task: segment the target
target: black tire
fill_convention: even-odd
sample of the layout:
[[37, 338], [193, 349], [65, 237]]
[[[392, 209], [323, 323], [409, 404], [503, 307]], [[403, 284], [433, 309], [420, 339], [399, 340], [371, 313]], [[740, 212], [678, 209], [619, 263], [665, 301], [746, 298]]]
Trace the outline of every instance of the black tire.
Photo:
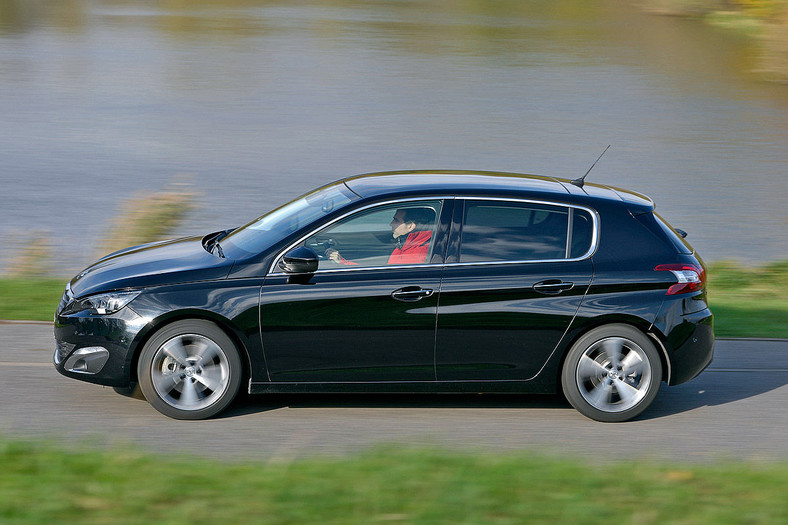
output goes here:
[[161, 413], [172, 418], [193, 420], [209, 418], [223, 411], [237, 395], [241, 384], [242, 368], [239, 352], [230, 338], [214, 323], [203, 320], [184, 320], [169, 324], [153, 335], [143, 347], [137, 367], [140, 389], [150, 404]]
[[630, 325], [610, 324], [593, 329], [581, 337], [571, 348], [564, 363], [561, 380], [564, 394], [573, 407], [586, 417], [603, 422], [620, 422], [629, 420], [640, 414], [652, 403], [660, 388], [662, 376], [662, 364], [657, 349], [644, 333]]

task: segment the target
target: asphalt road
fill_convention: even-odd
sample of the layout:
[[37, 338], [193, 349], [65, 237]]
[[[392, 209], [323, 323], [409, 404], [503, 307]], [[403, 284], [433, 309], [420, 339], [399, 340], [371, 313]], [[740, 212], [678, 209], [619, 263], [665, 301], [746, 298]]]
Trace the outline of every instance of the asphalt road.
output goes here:
[[788, 459], [788, 341], [717, 340], [714, 364], [695, 380], [672, 388], [664, 385], [651, 408], [635, 422], [604, 424], [585, 419], [558, 396], [306, 396], [255, 396], [240, 400], [218, 419], [193, 422], [176, 421], [162, 416], [142, 400], [121, 396], [112, 389], [72, 380], [57, 374], [52, 365], [53, 340], [51, 324], [0, 322], [0, 437], [48, 439], [67, 449], [83, 450], [106, 446], [130, 447], [153, 452], [193, 454], [237, 460], [252, 458], [267, 461], [288, 461], [297, 456], [320, 454], [347, 454], [381, 444], [400, 443], [421, 446], [449, 446], [462, 450], [535, 450], [601, 461], [636, 458], [665, 459], [678, 462], [744, 458], [758, 460]]

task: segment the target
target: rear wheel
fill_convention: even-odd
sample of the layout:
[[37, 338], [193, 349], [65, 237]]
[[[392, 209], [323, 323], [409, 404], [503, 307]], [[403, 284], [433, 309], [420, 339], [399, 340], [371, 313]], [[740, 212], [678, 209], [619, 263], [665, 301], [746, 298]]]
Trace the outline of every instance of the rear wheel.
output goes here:
[[662, 375], [662, 366], [658, 352], [647, 336], [632, 326], [616, 324], [603, 326], [590, 331], [579, 339], [569, 351], [562, 372], [562, 385], [564, 393], [571, 404], [586, 417], [604, 422], [620, 422], [636, 417], [650, 405], [658, 393]]
[[227, 407], [237, 395], [241, 382], [242, 368], [239, 353], [232, 341], [221, 329], [211, 322], [202, 320], [184, 320], [167, 326], [153, 336], [144, 346], [138, 364], [139, 385], [145, 397], [153, 407], [167, 416], [178, 419], [203, 419], [216, 415]]

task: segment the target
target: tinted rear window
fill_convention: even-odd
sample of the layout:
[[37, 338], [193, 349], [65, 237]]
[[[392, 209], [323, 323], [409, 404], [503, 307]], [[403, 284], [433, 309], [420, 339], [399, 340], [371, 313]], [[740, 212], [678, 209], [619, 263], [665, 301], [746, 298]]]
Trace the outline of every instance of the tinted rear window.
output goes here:
[[467, 201], [461, 240], [460, 262], [528, 261], [561, 259], [566, 258], [569, 210], [565, 207], [528, 203], [485, 201]]

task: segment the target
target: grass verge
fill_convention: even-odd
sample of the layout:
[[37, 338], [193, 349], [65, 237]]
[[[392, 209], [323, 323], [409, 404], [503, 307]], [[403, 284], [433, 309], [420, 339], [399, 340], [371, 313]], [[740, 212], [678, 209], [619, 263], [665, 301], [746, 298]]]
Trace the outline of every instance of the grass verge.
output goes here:
[[204, 458], [171, 458], [121, 450], [78, 452], [42, 445], [0, 441], [0, 522], [7, 524], [69, 523], [158, 524], [202, 523], [331, 524], [408, 523], [431, 524], [609, 524], [612, 512], [617, 523], [660, 524], [779, 524], [788, 522], [784, 491], [788, 483], [788, 463], [760, 464], [740, 463], [672, 466], [632, 461], [600, 465], [524, 453], [508, 455], [487, 453], [473, 455], [432, 450], [388, 448], [349, 457], [300, 459], [288, 464], [253, 462], [232, 465]]
[[66, 279], [42, 278], [0, 278], [0, 319], [21, 320], [52, 321], [57, 306], [63, 294], [66, 283]]
[[[708, 295], [712, 310], [715, 315], [715, 332], [718, 337], [763, 337], [788, 338], [788, 261], [780, 261], [756, 267], [745, 267], [732, 262], [723, 262], [712, 264], [709, 269]], [[0, 319], [35, 320], [50, 321], [62, 294], [65, 280], [49, 279], [7, 279], [0, 279]]]
[[744, 267], [732, 262], [721, 262], [713, 264], [709, 267], [708, 297], [711, 309], [715, 316], [715, 332], [718, 337], [765, 337], [788, 338], [788, 264], [788, 260], [771, 263], [756, 267]]

